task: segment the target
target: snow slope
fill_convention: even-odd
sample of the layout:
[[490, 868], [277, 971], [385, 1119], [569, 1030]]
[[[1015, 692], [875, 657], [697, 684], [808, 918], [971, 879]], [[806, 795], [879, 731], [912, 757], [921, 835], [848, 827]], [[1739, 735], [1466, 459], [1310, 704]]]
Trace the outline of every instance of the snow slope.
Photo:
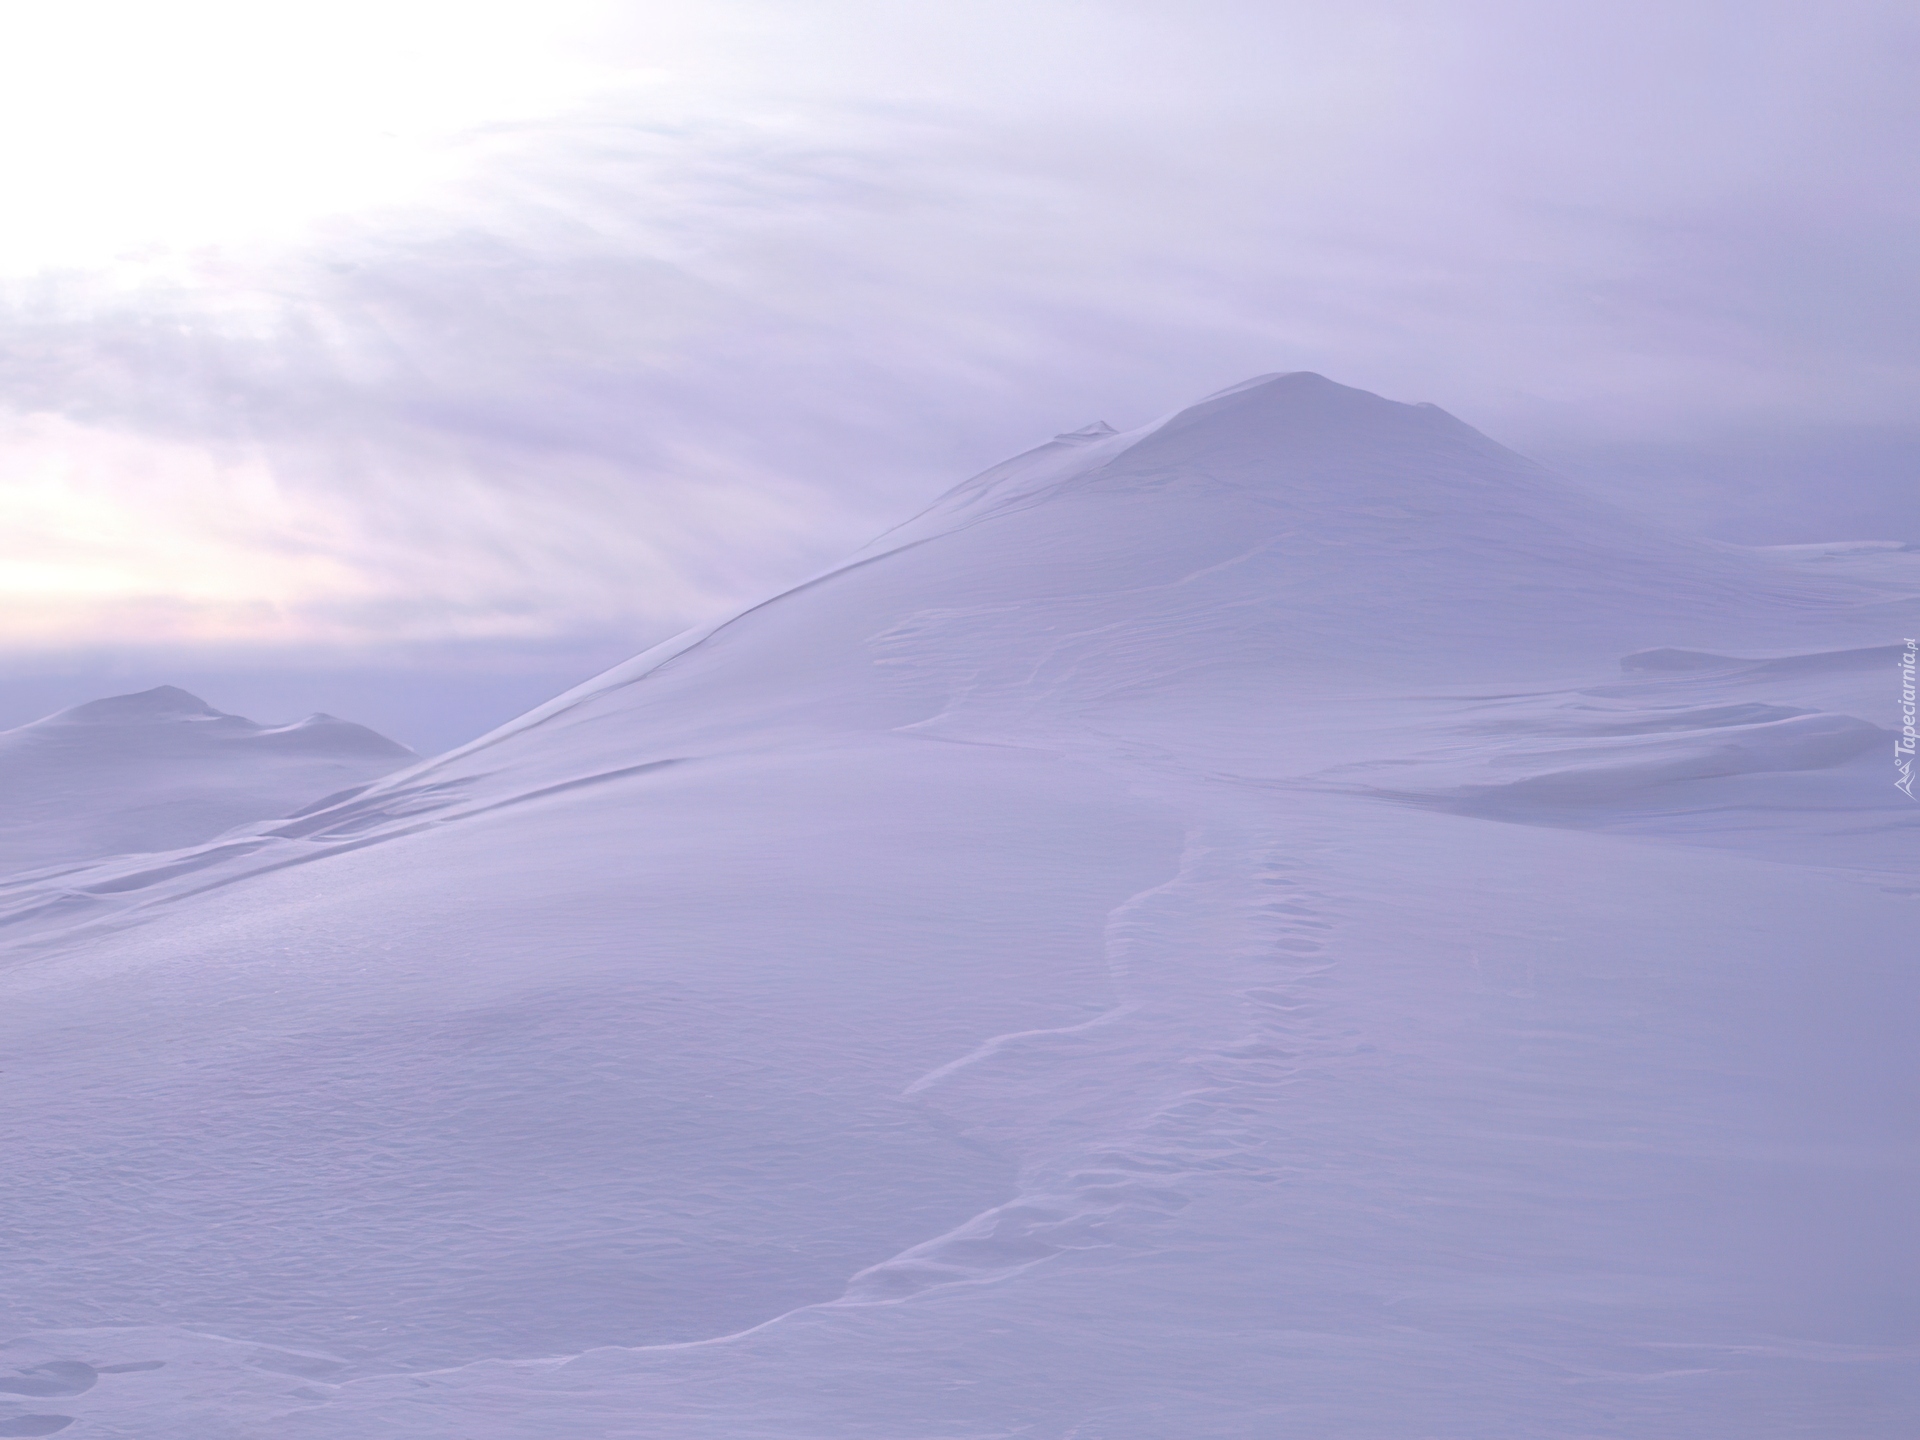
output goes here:
[[0, 791], [7, 799], [0, 821], [0, 873], [125, 853], [170, 850], [204, 841], [235, 825], [283, 814], [338, 791], [375, 779], [419, 758], [409, 750], [361, 726], [318, 713], [291, 725], [267, 726], [220, 712], [183, 690], [167, 686], [86, 703], [0, 734]]
[[9, 1244], [0, 1436], [71, 1418], [74, 1436], [874, 1438], [1905, 1436], [1920, 1374], [1911, 1013], [1915, 813], [1891, 786], [1896, 642], [1913, 630], [1920, 577], [1873, 547], [1749, 551], [1673, 540], [1604, 509], [1440, 412], [1296, 375], [1263, 377], [1136, 432], [1077, 431], [968, 483], [840, 568], [646, 654], [471, 745], [296, 817], [3, 890]]

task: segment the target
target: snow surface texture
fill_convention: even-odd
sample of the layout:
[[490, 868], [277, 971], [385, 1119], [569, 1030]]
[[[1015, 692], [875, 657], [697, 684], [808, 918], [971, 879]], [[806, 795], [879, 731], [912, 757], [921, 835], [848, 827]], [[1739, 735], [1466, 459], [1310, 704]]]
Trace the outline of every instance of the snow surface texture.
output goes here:
[[1449, 417], [1300, 374], [1262, 378], [1133, 433], [1088, 427], [985, 474], [832, 572], [645, 654], [475, 743], [297, 817], [237, 828], [211, 844], [18, 885], [6, 895], [6, 1288], [0, 1433], [180, 1440], [606, 1440], [1056, 1440], [1908, 1437], [1920, 1405], [1912, 1019], [1920, 814], [1892, 786], [1898, 642], [1914, 631], [1920, 578], [1907, 553], [1843, 544], [1755, 551], [1676, 540], [1602, 508]]
[[165, 686], [84, 704], [0, 734], [0, 875], [117, 854], [170, 850], [206, 841], [236, 825], [285, 814], [299, 806], [381, 777], [420, 757], [362, 726], [319, 713], [295, 723], [270, 727], [217, 711], [184, 690]]

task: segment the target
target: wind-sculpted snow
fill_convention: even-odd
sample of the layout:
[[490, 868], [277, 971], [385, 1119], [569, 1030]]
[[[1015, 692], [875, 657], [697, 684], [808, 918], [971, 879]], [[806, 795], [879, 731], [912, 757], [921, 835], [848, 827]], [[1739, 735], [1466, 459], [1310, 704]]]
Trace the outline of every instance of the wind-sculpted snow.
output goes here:
[[1912, 1065], [1915, 810], [1891, 784], [1899, 668], [1920, 582], [1902, 553], [1863, 544], [1743, 550], [1671, 540], [1592, 504], [1442, 413], [1291, 375], [1260, 379], [1134, 433], [1089, 426], [985, 474], [835, 570], [640, 657], [461, 750], [183, 849], [19, 876], [0, 890], [13, 947], [4, 976], [10, 1260], [0, 1432], [203, 1440], [394, 1436], [472, 1440], [852, 1440], [1685, 1436], [1906, 1435], [1920, 1369]]

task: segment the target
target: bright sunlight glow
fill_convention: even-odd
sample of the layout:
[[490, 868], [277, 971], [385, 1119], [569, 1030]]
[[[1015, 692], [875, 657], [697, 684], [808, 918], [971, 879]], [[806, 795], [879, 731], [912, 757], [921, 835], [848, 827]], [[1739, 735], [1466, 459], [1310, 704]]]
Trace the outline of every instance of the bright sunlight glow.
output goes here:
[[454, 0], [330, 0], [326, 5], [269, 0], [64, 0], [58, 4], [9, 2], [0, 5], [0, 193], [7, 197], [8, 223], [0, 231], [0, 276], [73, 268], [94, 269], [147, 258], [155, 251], [237, 243], [290, 241], [327, 216], [423, 198], [460, 174], [460, 138], [483, 127], [536, 119], [568, 109], [612, 79], [587, 42], [600, 7], [581, 0]]

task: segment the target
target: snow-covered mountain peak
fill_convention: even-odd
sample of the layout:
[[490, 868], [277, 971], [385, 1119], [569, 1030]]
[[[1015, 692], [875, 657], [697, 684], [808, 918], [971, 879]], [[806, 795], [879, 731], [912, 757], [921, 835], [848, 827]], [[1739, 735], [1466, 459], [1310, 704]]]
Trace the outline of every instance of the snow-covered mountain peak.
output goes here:
[[1351, 388], [1339, 384], [1316, 372], [1303, 370], [1284, 372], [1264, 372], [1213, 392], [1196, 402], [1196, 406], [1206, 404], [1245, 392], [1285, 384], [1296, 390], [1347, 390]]
[[1369, 533], [1340, 535], [1341, 544], [1395, 548], [1402, 537], [1389, 522], [1414, 520], [1434, 530], [1453, 528], [1464, 536], [1517, 519], [1590, 535], [1593, 545], [1645, 545], [1651, 538], [1646, 529], [1430, 403], [1406, 404], [1303, 371], [1257, 376], [1130, 431], [1095, 424], [1060, 436], [957, 485], [920, 516], [882, 537], [872, 549], [886, 549], [1051, 499], [1092, 492], [1170, 491], [1191, 502], [1179, 530], [1206, 525], [1206, 495], [1226, 488], [1296, 512], [1298, 520]]
[[[972, 479], [841, 567], [662, 645], [482, 739], [296, 823], [300, 834], [364, 834], [366, 827], [492, 808], [513, 799], [792, 738], [897, 732], [928, 739], [1044, 745], [1173, 724], [1189, 747], [1208, 731], [1300, 715], [1306, 696], [1391, 695], [1448, 685], [1522, 684], [1616, 673], [1620, 656], [1669, 646], [1703, 651], [1813, 648], [1861, 599], [1761, 557], [1666, 536], [1596, 502], [1436, 407], [1396, 403], [1307, 372], [1259, 377], [1136, 430], [1052, 442]], [[1369, 745], [1329, 721], [1298, 764], [1348, 759]]]
[[1470, 501], [1477, 507], [1507, 507], [1550, 501], [1591, 520], [1597, 508], [1548, 471], [1505, 448], [1435, 405], [1401, 403], [1306, 371], [1259, 377], [1215, 394], [1148, 427], [1109, 465], [1115, 483], [1177, 472], [1191, 481], [1239, 484], [1270, 499], [1296, 504], [1324, 500], [1349, 506], [1370, 501]]
[[64, 725], [118, 725], [163, 723], [186, 720], [232, 719], [189, 692], [178, 687], [162, 685], [142, 692], [99, 699], [74, 706], [33, 723], [37, 726]]
[[161, 686], [142, 692], [90, 701], [0, 734], [0, 789], [9, 803], [0, 818], [0, 872], [26, 870], [117, 854], [144, 853], [203, 842], [238, 824], [283, 815], [315, 799], [383, 776], [418, 758], [412, 751], [363, 726], [318, 714], [290, 724], [268, 726], [218, 710], [182, 688]]

